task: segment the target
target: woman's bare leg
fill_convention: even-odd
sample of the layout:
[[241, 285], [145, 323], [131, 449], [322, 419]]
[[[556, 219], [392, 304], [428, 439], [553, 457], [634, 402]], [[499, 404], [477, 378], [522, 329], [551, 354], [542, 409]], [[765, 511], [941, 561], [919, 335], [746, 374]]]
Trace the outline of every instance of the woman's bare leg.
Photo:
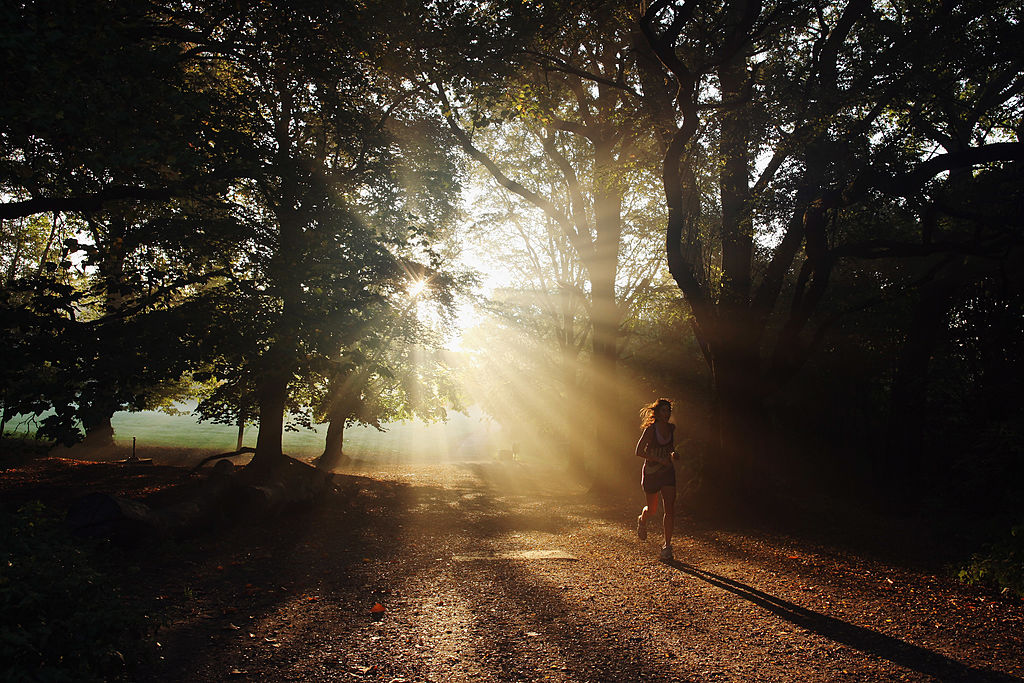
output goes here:
[[663, 523], [664, 541], [664, 546], [671, 546], [671, 542], [674, 528], [675, 490], [675, 486], [665, 486], [661, 490], [664, 507]]
[[645, 492], [647, 505], [643, 509], [640, 516], [643, 523], [645, 523], [658, 511], [658, 493], [647, 493]]

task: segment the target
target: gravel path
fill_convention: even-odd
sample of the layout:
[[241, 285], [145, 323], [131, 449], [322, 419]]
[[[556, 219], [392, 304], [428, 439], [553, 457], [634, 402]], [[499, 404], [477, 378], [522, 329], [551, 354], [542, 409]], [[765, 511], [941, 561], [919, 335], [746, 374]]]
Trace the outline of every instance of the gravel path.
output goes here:
[[1019, 600], [993, 598], [933, 575], [897, 568], [838, 549], [762, 532], [726, 530], [679, 519], [674, 562], [659, 563], [656, 533], [640, 543], [632, 526], [642, 495], [616, 503], [599, 503], [582, 491], [563, 491], [564, 474], [521, 463], [467, 463], [398, 468], [339, 475], [343, 493], [315, 510], [213, 534], [141, 557], [145, 592], [156, 591], [174, 616], [159, 634], [161, 657], [140, 674], [144, 680], [240, 680], [523, 681], [864, 681], [868, 680], [1019, 681], [1024, 677], [1024, 607]]

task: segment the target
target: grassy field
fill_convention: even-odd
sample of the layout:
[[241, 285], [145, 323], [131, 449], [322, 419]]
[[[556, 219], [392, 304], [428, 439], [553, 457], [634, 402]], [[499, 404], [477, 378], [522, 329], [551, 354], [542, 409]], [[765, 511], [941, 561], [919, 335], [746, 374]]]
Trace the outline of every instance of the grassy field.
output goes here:
[[[348, 427], [345, 434], [345, 452], [355, 459], [391, 461], [396, 460], [472, 460], [493, 457], [498, 449], [509, 448], [499, 428], [488, 420], [478, 411], [471, 411], [469, 415], [450, 413], [448, 423], [399, 422], [387, 425], [384, 432], [365, 426]], [[232, 426], [197, 422], [192, 415], [145, 411], [136, 413], [119, 412], [114, 415], [112, 421], [118, 445], [130, 448], [133, 436], [140, 451], [151, 449], [185, 449], [214, 452], [226, 452], [234, 449], [238, 430]], [[290, 455], [301, 458], [313, 457], [322, 452], [326, 425], [319, 425], [316, 431], [287, 431], [284, 436], [284, 449]], [[31, 429], [25, 421], [16, 418], [8, 424], [8, 432], [24, 434]], [[254, 447], [257, 435], [256, 427], [248, 427], [245, 432], [244, 445]]]

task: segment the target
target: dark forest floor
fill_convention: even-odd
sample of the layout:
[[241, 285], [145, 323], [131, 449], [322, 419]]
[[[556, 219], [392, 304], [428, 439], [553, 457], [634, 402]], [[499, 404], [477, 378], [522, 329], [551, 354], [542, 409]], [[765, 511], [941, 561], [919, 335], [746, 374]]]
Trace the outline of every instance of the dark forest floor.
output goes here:
[[[689, 514], [678, 518], [674, 562], [659, 563], [656, 527], [644, 543], [636, 538], [634, 524], [642, 496], [603, 499], [566, 483], [565, 473], [525, 463], [468, 462], [381, 467], [369, 465], [336, 475], [340, 492], [315, 506], [273, 519], [214, 529], [186, 541], [156, 543], [123, 552], [122, 559], [140, 570], [127, 585], [128, 599], [155, 606], [166, 620], [156, 633], [155, 655], [134, 672], [139, 681], [239, 680], [524, 681], [707, 681], [1024, 680], [1024, 603], [960, 585], [944, 572], [845, 542], [846, 535], [803, 534], [766, 524], [714, 523]], [[182, 468], [83, 463], [49, 458], [22, 462], [0, 474], [0, 495], [5, 509], [35, 498], [59, 508], [84, 491], [170, 496], [184, 474]], [[877, 547], [900, 549], [897, 537]]]

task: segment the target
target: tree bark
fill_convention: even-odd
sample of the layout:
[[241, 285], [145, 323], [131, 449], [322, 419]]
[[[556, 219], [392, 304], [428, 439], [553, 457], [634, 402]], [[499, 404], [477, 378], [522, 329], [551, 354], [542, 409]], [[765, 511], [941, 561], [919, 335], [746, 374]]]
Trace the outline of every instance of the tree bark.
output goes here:
[[281, 301], [281, 313], [274, 330], [274, 342], [262, 360], [264, 372], [258, 392], [259, 423], [256, 450], [249, 467], [257, 473], [273, 471], [285, 462], [282, 445], [285, 415], [289, 394], [289, 386], [297, 366], [297, 341], [296, 334], [299, 324], [299, 314], [303, 307], [301, 282], [297, 279], [296, 263], [302, 262], [305, 254], [304, 220], [299, 209], [303, 198], [296, 167], [289, 155], [292, 144], [289, 128], [291, 121], [291, 93], [284, 84], [279, 84], [279, 90], [282, 94], [281, 111], [275, 121], [275, 136], [279, 149], [275, 167], [282, 177], [274, 210], [278, 231], [276, 249], [269, 267], [270, 278], [280, 293]]
[[283, 437], [284, 417], [288, 394], [288, 386], [290, 379], [290, 373], [278, 371], [266, 375], [259, 392], [259, 421], [256, 450], [250, 465], [254, 470], [266, 471], [273, 468], [284, 460], [282, 444]]
[[[748, 499], [756, 482], [754, 463], [758, 462], [757, 451], [764, 435], [758, 433], [764, 421], [758, 418], [762, 409], [759, 346], [751, 300], [753, 233], [750, 178], [749, 128], [747, 106], [737, 105], [723, 110], [719, 154], [723, 161], [719, 178], [719, 193], [721, 205], [722, 279], [718, 305], [713, 319], [702, 327], [711, 332], [706, 337], [711, 359], [717, 448], [708, 470], [710, 484], [722, 491], [732, 491]], [[718, 69], [724, 102], [742, 102], [750, 79], [744, 57], [737, 57]]]
[[325, 442], [325, 448], [323, 453], [317, 460], [317, 467], [324, 471], [330, 471], [348, 461], [343, 450], [344, 433], [347, 421], [346, 417], [342, 415], [335, 415], [330, 417]]
[[[85, 434], [81, 447], [85, 449], [108, 449], [114, 446], [114, 430], [111, 423], [112, 416], [120, 406], [116, 398], [119, 388], [108, 378], [100, 376], [100, 380], [80, 401], [81, 419]], [[110, 235], [105, 246], [101, 251], [102, 258], [99, 264], [99, 271], [104, 287], [103, 311], [106, 316], [117, 316], [124, 304], [125, 260], [126, 256], [123, 237], [127, 231], [123, 219], [114, 216], [109, 222]], [[104, 332], [94, 341], [101, 356], [97, 366], [92, 367], [94, 373], [101, 374], [113, 363], [112, 350], [118, 348], [110, 332]], [[97, 243], [101, 242], [101, 236], [94, 231], [93, 238]], [[56, 215], [51, 224], [57, 226]]]
[[[753, 246], [753, 229], [749, 180], [750, 176], [748, 107], [736, 105], [722, 111], [721, 136], [719, 152], [723, 162], [719, 178], [719, 190], [721, 203], [722, 259], [721, 309], [724, 317], [739, 319], [745, 317], [749, 309]], [[742, 101], [749, 78], [746, 66], [742, 59], [719, 68], [719, 76], [722, 87], [723, 101]]]
[[914, 504], [914, 500], [899, 500], [910, 493], [920, 493], [926, 484], [923, 457], [925, 446], [925, 427], [928, 414], [928, 391], [931, 360], [948, 327], [949, 317], [965, 275], [965, 259], [959, 256], [948, 266], [943, 276], [924, 286], [915, 305], [909, 326], [900, 348], [890, 398], [890, 407], [885, 439], [884, 460], [875, 462], [873, 477], [878, 484], [887, 490], [891, 502]]
[[618, 254], [622, 230], [621, 213], [623, 192], [619, 178], [620, 171], [613, 155], [613, 141], [600, 140], [595, 143], [594, 164], [594, 184], [595, 246], [591, 263], [586, 264], [591, 278], [593, 312], [592, 316], [594, 353], [613, 364], [617, 356], [617, 342], [619, 323], [619, 312], [616, 299], [615, 282], [618, 269]]
[[108, 449], [114, 447], [114, 430], [111, 422], [113, 410], [109, 410], [97, 415], [83, 415], [83, 426], [85, 430], [85, 437], [79, 446], [85, 449]]
[[768, 482], [758, 475], [766, 465], [763, 446], [767, 437], [763, 402], [757, 372], [750, 369], [751, 361], [749, 354], [733, 353], [737, 345], [733, 343], [729, 353], [720, 353], [716, 358], [713, 392], [714, 425], [716, 430], [716, 448], [706, 467], [706, 480], [715, 495], [728, 495], [731, 502], [750, 501]]

